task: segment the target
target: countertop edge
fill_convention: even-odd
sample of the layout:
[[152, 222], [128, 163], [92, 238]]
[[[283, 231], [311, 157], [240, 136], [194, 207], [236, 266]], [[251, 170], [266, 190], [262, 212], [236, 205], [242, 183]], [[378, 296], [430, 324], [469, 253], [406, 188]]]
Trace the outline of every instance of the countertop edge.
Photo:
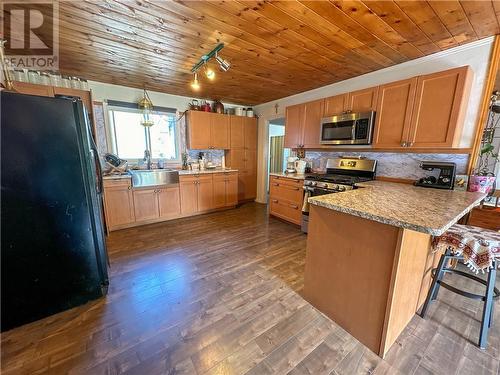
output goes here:
[[289, 174], [277, 172], [273, 172], [269, 173], [270, 176], [274, 176], [278, 177], [294, 179], [299, 180], [304, 180], [306, 176], [305, 174], [293, 174], [291, 173]]

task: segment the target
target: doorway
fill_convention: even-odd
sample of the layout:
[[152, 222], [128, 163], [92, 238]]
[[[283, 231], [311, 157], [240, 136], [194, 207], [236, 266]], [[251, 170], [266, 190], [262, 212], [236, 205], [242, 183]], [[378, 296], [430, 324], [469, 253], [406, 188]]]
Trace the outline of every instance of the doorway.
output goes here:
[[286, 160], [290, 153], [290, 149], [284, 147], [285, 123], [285, 119], [283, 118], [273, 119], [269, 124], [269, 146], [268, 169], [269, 173], [282, 173], [286, 168]]

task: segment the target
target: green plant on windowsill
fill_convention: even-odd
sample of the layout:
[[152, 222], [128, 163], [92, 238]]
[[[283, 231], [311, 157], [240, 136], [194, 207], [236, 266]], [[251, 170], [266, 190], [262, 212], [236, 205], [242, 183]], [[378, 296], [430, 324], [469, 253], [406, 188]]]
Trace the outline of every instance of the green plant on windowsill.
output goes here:
[[499, 154], [494, 152], [494, 145], [490, 143], [486, 143], [482, 145], [480, 152], [481, 164], [478, 166], [477, 175], [481, 176], [494, 175], [492, 172], [488, 171], [488, 167], [493, 160], [495, 164], [500, 161]]

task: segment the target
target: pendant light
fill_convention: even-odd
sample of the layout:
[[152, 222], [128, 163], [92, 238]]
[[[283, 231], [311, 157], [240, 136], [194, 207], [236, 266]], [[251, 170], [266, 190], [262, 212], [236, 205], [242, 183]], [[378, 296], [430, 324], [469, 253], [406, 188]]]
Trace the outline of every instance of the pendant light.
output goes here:
[[217, 51], [215, 54], [215, 58], [217, 62], [218, 62], [221, 69], [222, 70], [225, 72], [227, 72], [230, 68], [231, 65], [230, 64], [227, 60], [225, 60], [218, 56], [218, 55]]
[[138, 103], [138, 107], [142, 112], [143, 119], [141, 121], [141, 125], [145, 127], [150, 127], [154, 125], [154, 123], [151, 117], [154, 106], [146, 90], [147, 89], [144, 89], [144, 93], [142, 98], [140, 99]]
[[215, 78], [215, 74], [214, 70], [212, 70], [205, 62], [204, 69], [205, 69], [205, 73], [206, 77], [210, 80], [214, 80]]
[[191, 83], [191, 88], [196, 91], [198, 91], [200, 88], [200, 86], [198, 78], [197, 72], [194, 72], [194, 77], [192, 82]]

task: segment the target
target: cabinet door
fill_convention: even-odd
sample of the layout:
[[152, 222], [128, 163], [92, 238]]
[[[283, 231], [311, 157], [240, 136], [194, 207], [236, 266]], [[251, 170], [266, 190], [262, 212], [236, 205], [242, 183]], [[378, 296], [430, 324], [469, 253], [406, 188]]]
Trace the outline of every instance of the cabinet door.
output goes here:
[[347, 109], [348, 95], [346, 92], [346, 94], [342, 94], [330, 97], [325, 99], [324, 108], [324, 117], [331, 116], [343, 113]]
[[238, 201], [238, 174], [236, 173], [231, 173], [227, 176], [226, 185], [226, 206], [233, 206], [237, 205]]
[[211, 145], [211, 113], [198, 111], [188, 111], [187, 118], [187, 127], [189, 148], [194, 149], [208, 149]]
[[354, 112], [361, 112], [374, 111], [376, 108], [379, 88], [376, 87], [369, 88], [360, 90], [349, 93], [348, 98], [347, 110]]
[[248, 200], [257, 198], [256, 197], [256, 189], [257, 191], [256, 182], [257, 178], [256, 174], [252, 174], [249, 172], [245, 172], [247, 173], [244, 173], [242, 178], [244, 187], [243, 198], [243, 200]]
[[190, 179], [188, 180], [180, 182], [181, 208], [181, 213], [184, 215], [196, 213], [198, 209], [198, 196], [197, 181], [194, 179]]
[[304, 148], [318, 148], [320, 145], [319, 141], [320, 135], [320, 125], [321, 119], [323, 115], [324, 110], [324, 99], [311, 102], [305, 104], [305, 108], [303, 132], [303, 141], [302, 143]]
[[257, 119], [253, 118], [246, 117], [244, 121], [244, 146], [246, 149], [255, 150], [257, 149], [257, 131], [258, 133]]
[[230, 117], [230, 149], [239, 148], [245, 148], [245, 143], [244, 139], [245, 137], [245, 117], [232, 115], [228, 117]]
[[155, 219], [159, 217], [159, 212], [157, 190], [155, 189], [142, 189], [133, 191], [134, 201], [134, 209], [135, 217], [137, 222]]
[[239, 170], [240, 171], [245, 169], [246, 168], [245, 157], [245, 150], [243, 149], [231, 149], [227, 154], [227, 159], [226, 163], [228, 167]]
[[213, 199], [213, 185], [212, 176], [210, 175], [208, 176], [200, 176], [197, 186], [198, 192], [197, 190], [198, 198], [198, 211], [206, 211], [214, 208]]
[[53, 97], [54, 95], [53, 87], [51, 86], [34, 84], [22, 82], [16, 82], [18, 81], [12, 83], [16, 92], [23, 94], [42, 96]]
[[158, 194], [159, 216], [162, 218], [172, 218], [177, 217], [181, 214], [180, 199], [180, 190], [179, 185], [175, 187], [171, 187], [165, 188], [160, 189]]
[[226, 184], [227, 176], [223, 174], [213, 174], [213, 207], [217, 208], [226, 207]]
[[229, 149], [230, 141], [230, 116], [222, 114], [210, 113], [211, 133], [211, 141], [209, 147], [216, 149]]
[[134, 204], [130, 182], [126, 183], [114, 183], [114, 181], [108, 184], [105, 182], [104, 194], [105, 214], [106, 222], [109, 229], [117, 226], [129, 224], [135, 222], [134, 211]]
[[298, 148], [302, 143], [302, 131], [304, 119], [304, 104], [291, 106], [286, 108], [285, 129], [284, 147], [289, 148]]
[[412, 111], [414, 103], [416, 86], [417, 86], [417, 77], [380, 86], [376, 115], [376, 120], [373, 141], [373, 147], [377, 147], [381, 148], [388, 147], [404, 147], [408, 139], [409, 135]]
[[418, 77], [415, 102], [412, 114], [409, 142], [409, 147], [455, 147], [459, 143], [472, 77], [472, 73], [468, 66]]
[[251, 174], [257, 174], [257, 154], [256, 150], [245, 150], [244, 156], [244, 160], [245, 164], [244, 170]]

